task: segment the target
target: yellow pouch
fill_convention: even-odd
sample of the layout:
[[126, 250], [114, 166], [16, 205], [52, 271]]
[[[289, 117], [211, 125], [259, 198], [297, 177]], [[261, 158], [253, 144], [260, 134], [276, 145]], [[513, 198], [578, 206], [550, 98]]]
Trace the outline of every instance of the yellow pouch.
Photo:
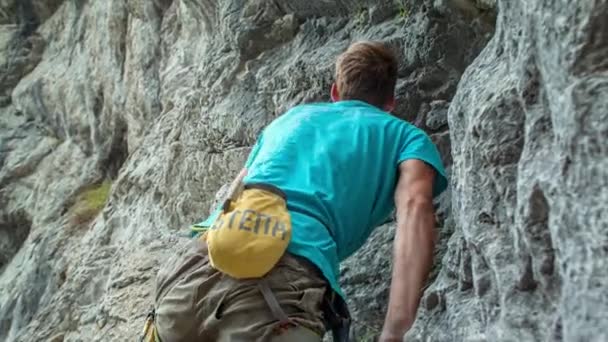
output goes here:
[[211, 228], [202, 238], [207, 240], [209, 257], [211, 265], [220, 271], [232, 277], [237, 279], [262, 277], [271, 270], [283, 255], [289, 243], [291, 236], [291, 220], [284, 197], [279, 189], [266, 185], [250, 185], [234, 200], [229, 200]]

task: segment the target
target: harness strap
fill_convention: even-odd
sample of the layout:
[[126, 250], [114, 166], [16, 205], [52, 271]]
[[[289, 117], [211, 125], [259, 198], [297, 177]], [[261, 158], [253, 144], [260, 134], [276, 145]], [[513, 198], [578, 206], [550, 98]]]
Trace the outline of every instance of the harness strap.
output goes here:
[[279, 320], [281, 326], [292, 325], [296, 325], [287, 315], [281, 307], [272, 291], [267, 283], [266, 279], [263, 278], [258, 280], [258, 287], [261, 293], [275, 318]]
[[243, 190], [244, 184], [242, 182], [247, 173], [247, 169], [242, 169], [235, 179], [231, 184], [227, 191], [226, 195], [222, 204], [222, 210], [225, 212], [229, 210], [231, 202], [235, 201]]
[[324, 315], [327, 320], [328, 327], [332, 332], [334, 342], [351, 342], [350, 335], [351, 322], [352, 320], [347, 305], [342, 298], [333, 291], [329, 295], [324, 298]]

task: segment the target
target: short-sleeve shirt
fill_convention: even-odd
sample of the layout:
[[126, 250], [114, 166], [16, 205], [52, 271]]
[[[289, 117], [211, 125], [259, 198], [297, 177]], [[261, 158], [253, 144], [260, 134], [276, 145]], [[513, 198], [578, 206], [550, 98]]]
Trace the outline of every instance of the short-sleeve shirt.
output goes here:
[[338, 280], [340, 262], [352, 254], [363, 245], [375, 227], [385, 222], [394, 209], [394, 193], [398, 175], [398, 167], [401, 162], [410, 159], [422, 160], [435, 169], [437, 174], [433, 190], [435, 197], [447, 187], [447, 181], [438, 150], [424, 131], [365, 102], [350, 100], [330, 103], [307, 104], [296, 106], [275, 120], [263, 130], [249, 156], [246, 166], [249, 170], [244, 183], [267, 183], [276, 186], [285, 193], [292, 222], [292, 236], [288, 249], [290, 253], [306, 258], [320, 269], [334, 291], [343, 296]]

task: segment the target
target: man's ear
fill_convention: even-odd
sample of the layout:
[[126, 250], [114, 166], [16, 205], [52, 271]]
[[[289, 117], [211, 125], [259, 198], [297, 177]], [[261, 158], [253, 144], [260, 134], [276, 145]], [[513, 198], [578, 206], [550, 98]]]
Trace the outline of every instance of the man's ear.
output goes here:
[[334, 102], [340, 101], [340, 97], [338, 88], [336, 84], [337, 83], [333, 83], [331, 87], [330, 96], [331, 96], [331, 100]]
[[391, 96], [389, 100], [387, 101], [386, 102], [383, 107], [383, 110], [387, 112], [391, 112], [395, 109], [396, 105], [396, 100], [394, 96]]

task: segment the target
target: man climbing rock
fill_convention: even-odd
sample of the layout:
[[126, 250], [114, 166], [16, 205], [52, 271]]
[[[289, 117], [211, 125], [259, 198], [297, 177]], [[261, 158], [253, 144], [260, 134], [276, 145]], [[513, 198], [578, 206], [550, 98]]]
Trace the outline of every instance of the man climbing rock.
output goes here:
[[398, 68], [395, 56], [382, 43], [358, 41], [337, 58], [335, 80], [331, 90], [331, 103], [304, 104], [294, 107], [265, 128], [252, 150], [243, 170], [233, 184], [226, 200], [207, 221], [196, 226], [210, 229], [197, 237], [191, 250], [167, 263], [158, 275], [155, 330], [161, 341], [320, 341], [327, 330], [332, 330], [336, 340], [346, 340], [350, 320], [339, 284], [339, 263], [362, 246], [374, 228], [384, 222], [396, 208], [397, 224], [393, 255], [393, 270], [389, 300], [381, 341], [400, 341], [414, 321], [423, 285], [431, 267], [435, 237], [432, 199], [446, 188], [447, 182], [438, 151], [424, 132], [390, 114], [395, 106], [394, 93]]

